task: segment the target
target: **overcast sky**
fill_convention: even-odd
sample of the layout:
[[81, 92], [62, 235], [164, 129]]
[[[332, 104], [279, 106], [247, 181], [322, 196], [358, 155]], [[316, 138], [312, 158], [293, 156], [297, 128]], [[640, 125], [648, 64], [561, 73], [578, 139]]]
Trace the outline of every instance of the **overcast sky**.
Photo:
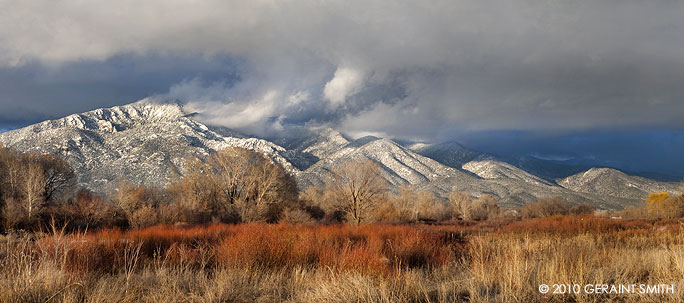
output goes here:
[[684, 135], [684, 3], [680, 1], [485, 1], [203, 1], [196, 3], [171, 0], [147, 1], [20, 1], [0, 0], [0, 129], [12, 128], [95, 108], [129, 103], [152, 95], [179, 98], [204, 121], [264, 136], [287, 130], [290, 125], [330, 125], [353, 137], [367, 134], [421, 141], [461, 140], [478, 148], [548, 157], [593, 157], [634, 166], [637, 170], [657, 167], [684, 174]]

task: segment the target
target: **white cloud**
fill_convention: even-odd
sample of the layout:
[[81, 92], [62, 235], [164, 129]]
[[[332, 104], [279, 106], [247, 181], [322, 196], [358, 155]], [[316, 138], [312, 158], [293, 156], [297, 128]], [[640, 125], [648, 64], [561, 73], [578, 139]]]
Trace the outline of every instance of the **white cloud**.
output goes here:
[[240, 61], [238, 82], [202, 83], [199, 79], [183, 82], [171, 88], [169, 94], [190, 101], [197, 109], [204, 109], [207, 122], [262, 131], [292, 123], [334, 123], [351, 129], [360, 124], [369, 132], [380, 131], [396, 136], [427, 136], [449, 129], [564, 129], [648, 125], [684, 126], [680, 113], [684, 111], [684, 61], [682, 33], [684, 29], [684, 2], [600, 1], [510, 1], [480, 0], [411, 2], [370, 0], [324, 1], [237, 1], [125, 0], [104, 2], [69, 0], [54, 1], [26, 0], [22, 1], [0, 0], [0, 68], [8, 69], [34, 62], [59, 65], [88, 60], [103, 60], [117, 55], [158, 54], [201, 56], [229, 55]]
[[348, 97], [353, 94], [358, 93], [362, 86], [364, 81], [362, 72], [355, 69], [344, 67], [338, 67], [332, 79], [326, 83], [323, 91], [325, 99], [329, 100], [333, 108], [343, 105], [347, 98]]

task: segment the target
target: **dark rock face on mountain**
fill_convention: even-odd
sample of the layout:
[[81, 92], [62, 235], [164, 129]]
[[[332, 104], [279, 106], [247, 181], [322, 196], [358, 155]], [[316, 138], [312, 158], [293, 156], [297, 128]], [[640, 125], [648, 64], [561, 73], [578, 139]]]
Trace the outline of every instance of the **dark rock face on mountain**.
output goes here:
[[435, 160], [444, 165], [455, 168], [459, 168], [466, 163], [474, 160], [477, 158], [486, 155], [469, 149], [456, 142], [449, 142], [434, 144], [416, 144], [410, 147], [414, 151], [424, 156]]
[[128, 105], [96, 110], [43, 122], [20, 129], [0, 134], [0, 142], [6, 146], [22, 151], [57, 154], [67, 159], [78, 174], [80, 185], [98, 191], [106, 191], [116, 186], [119, 179], [127, 179], [135, 183], [162, 186], [180, 178], [184, 171], [184, 158], [192, 156], [205, 157], [213, 151], [230, 146], [242, 147], [258, 151], [284, 166], [287, 171], [296, 177], [301, 187], [323, 185], [328, 171], [344, 162], [370, 160], [381, 165], [383, 176], [394, 189], [406, 183], [446, 198], [452, 190], [466, 191], [476, 196], [487, 194], [495, 196], [504, 205], [520, 205], [534, 201], [541, 197], [562, 196], [574, 203], [589, 201], [603, 208], [617, 209], [627, 205], [641, 203], [646, 194], [657, 191], [679, 192], [677, 184], [629, 176], [619, 171], [607, 169], [593, 169], [556, 181], [527, 170], [522, 165], [470, 150], [454, 142], [428, 145], [420, 144], [405, 146], [394, 141], [370, 136], [351, 141], [331, 128], [306, 129], [294, 137], [271, 141], [250, 137], [228, 128], [209, 126], [193, 119], [195, 115], [185, 112], [180, 102], [162, 102], [146, 99]]
[[521, 156], [519, 157], [509, 157], [501, 159], [503, 161], [534, 175], [549, 181], [553, 181], [559, 178], [564, 178], [577, 173], [590, 169], [591, 167], [580, 165], [570, 165], [528, 156]]

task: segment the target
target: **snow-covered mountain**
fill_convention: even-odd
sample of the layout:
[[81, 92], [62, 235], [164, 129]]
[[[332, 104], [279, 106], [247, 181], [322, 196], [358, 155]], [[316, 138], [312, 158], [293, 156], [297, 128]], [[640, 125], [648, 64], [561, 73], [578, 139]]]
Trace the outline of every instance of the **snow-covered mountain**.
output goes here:
[[541, 197], [562, 196], [574, 203], [590, 201], [604, 208], [621, 208], [626, 205], [640, 203], [648, 192], [659, 191], [677, 192], [677, 185], [638, 177], [632, 177], [616, 170], [594, 169], [556, 181], [536, 174], [521, 165], [467, 149], [456, 142], [405, 146], [389, 139], [369, 137], [351, 140], [331, 128], [304, 129], [288, 137], [270, 141], [245, 135], [229, 128], [208, 126], [194, 119], [195, 115], [184, 110], [181, 102], [159, 102], [148, 98], [128, 105], [105, 108], [48, 121], [0, 134], [0, 143], [18, 150], [57, 154], [64, 157], [76, 170], [81, 185], [99, 191], [105, 191], [117, 185], [118, 179], [128, 179], [137, 184], [164, 185], [180, 177], [184, 171], [184, 159], [189, 156], [204, 157], [213, 151], [230, 146], [243, 147], [261, 152], [285, 167], [288, 172], [295, 176], [302, 188], [311, 185], [322, 185], [329, 170], [342, 163], [349, 161], [372, 160], [381, 165], [383, 176], [394, 189], [403, 184], [410, 184], [419, 189], [428, 190], [446, 198], [452, 190], [466, 191], [476, 196], [487, 194], [495, 196], [503, 205], [519, 205], [534, 201]]
[[335, 152], [324, 157], [318, 162], [304, 172], [301, 184], [306, 185], [321, 185], [325, 180], [325, 176], [329, 170], [342, 163], [349, 161], [358, 161], [371, 160], [379, 163], [383, 170], [383, 177], [393, 186], [398, 186], [403, 184], [420, 185], [448, 176], [462, 174], [466, 174], [455, 169], [443, 165], [432, 159], [422, 156], [391, 140], [372, 137], [364, 137], [348, 143]]
[[510, 179], [519, 180], [528, 183], [538, 185], [554, 186], [555, 185], [541, 178], [527, 172], [508, 163], [494, 160], [485, 160], [483, 161], [473, 161], [466, 163], [462, 166], [462, 169], [471, 172], [484, 179]]
[[579, 173], [557, 181], [561, 186], [577, 192], [590, 193], [594, 193], [600, 195], [624, 198], [642, 197], [645, 198], [649, 193], [658, 192], [680, 193], [680, 189], [677, 183], [660, 182], [645, 178], [634, 176], [630, 176], [618, 170], [607, 168], [593, 168], [583, 172]]
[[45, 121], [34, 125], [0, 134], [0, 142], [17, 150], [56, 154], [65, 158], [75, 170], [79, 178], [79, 184], [92, 189], [104, 190], [112, 187], [117, 180], [124, 178], [137, 183], [153, 185], [164, 185], [181, 175], [183, 171], [184, 159], [189, 156], [203, 157], [212, 151], [230, 146], [244, 147], [263, 152], [295, 175], [300, 171], [291, 163], [297, 161], [299, 155], [265, 140], [254, 138], [228, 137], [213, 131], [205, 125], [191, 119], [178, 102], [168, 102], [160, 103], [146, 99], [128, 105], [96, 110], [80, 114], [71, 115], [60, 119]]

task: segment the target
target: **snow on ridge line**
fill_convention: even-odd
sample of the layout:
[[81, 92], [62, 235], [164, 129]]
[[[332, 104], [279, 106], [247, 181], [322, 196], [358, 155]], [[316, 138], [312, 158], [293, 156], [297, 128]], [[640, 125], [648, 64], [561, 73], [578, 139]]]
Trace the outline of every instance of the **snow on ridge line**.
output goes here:
[[484, 179], [489, 179], [506, 178], [518, 180], [537, 185], [544, 185], [555, 186], [539, 177], [531, 174], [508, 163], [492, 160], [484, 160], [482, 161], [471, 161], [463, 164], [462, 169], [470, 172]]

